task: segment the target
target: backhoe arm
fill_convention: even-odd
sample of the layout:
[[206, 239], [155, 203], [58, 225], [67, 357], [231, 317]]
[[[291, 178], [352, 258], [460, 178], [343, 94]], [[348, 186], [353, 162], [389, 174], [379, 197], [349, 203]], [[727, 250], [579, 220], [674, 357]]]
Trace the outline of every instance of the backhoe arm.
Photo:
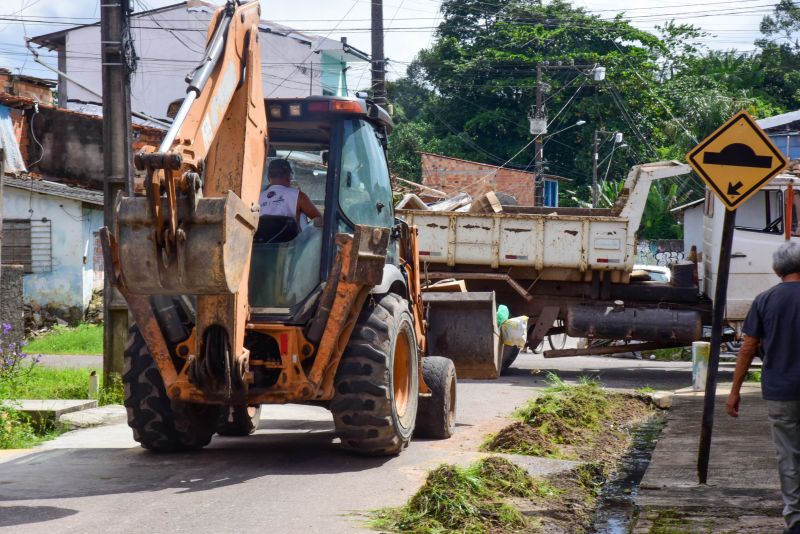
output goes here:
[[[216, 11], [210, 24], [204, 60], [193, 73], [182, 104], [158, 151], [138, 154], [134, 160], [138, 168], [146, 171], [146, 196], [122, 198], [117, 201], [117, 227], [113, 233], [103, 232], [109, 274], [127, 300], [134, 320], [139, 326], [158, 366], [170, 396], [176, 399], [181, 388], [218, 390], [229, 400], [233, 391], [246, 394], [247, 352], [243, 349], [244, 332], [249, 310], [247, 290], [252, 240], [258, 221], [258, 196], [263, 172], [267, 128], [262, 86], [258, 34], [260, 8], [257, 1], [243, 4], [230, 1]], [[149, 302], [149, 295], [197, 295], [195, 329], [191, 337], [180, 347], [187, 362], [177, 373]]]

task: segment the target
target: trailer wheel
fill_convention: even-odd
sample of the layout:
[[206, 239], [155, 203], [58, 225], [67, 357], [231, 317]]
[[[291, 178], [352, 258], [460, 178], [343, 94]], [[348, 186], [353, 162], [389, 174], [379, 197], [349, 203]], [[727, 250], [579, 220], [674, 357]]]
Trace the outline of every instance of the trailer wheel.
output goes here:
[[236, 406], [223, 406], [220, 412], [216, 429], [217, 433], [222, 436], [247, 436], [254, 433], [257, 429], [260, 421], [261, 405], [252, 406], [238, 405]]
[[417, 419], [415, 433], [416, 437], [435, 439], [446, 439], [452, 436], [455, 431], [456, 399], [456, 372], [454, 364], [450, 359], [438, 356], [429, 356], [422, 359], [422, 372], [425, 383], [429, 386], [432, 394], [428, 397], [420, 396], [417, 411]]
[[521, 350], [519, 347], [515, 346], [502, 345], [502, 351], [503, 349], [501, 368], [501, 374], [510, 368], [518, 356]]
[[394, 294], [388, 294], [367, 302], [358, 319], [339, 365], [334, 382], [335, 392], [330, 407], [334, 417], [335, 427], [343, 448], [356, 453], [371, 455], [395, 455], [408, 445], [414, 430], [418, 400], [418, 358], [414, 327], [406, 300]]
[[134, 439], [147, 449], [160, 452], [165, 452], [200, 449], [209, 443], [214, 433], [219, 409], [215, 406], [173, 401], [167, 395], [161, 376], [138, 327], [134, 324], [129, 331], [129, 336], [124, 355], [125, 370], [123, 375], [124, 395], [124, 403], [127, 411], [128, 425], [133, 429]]

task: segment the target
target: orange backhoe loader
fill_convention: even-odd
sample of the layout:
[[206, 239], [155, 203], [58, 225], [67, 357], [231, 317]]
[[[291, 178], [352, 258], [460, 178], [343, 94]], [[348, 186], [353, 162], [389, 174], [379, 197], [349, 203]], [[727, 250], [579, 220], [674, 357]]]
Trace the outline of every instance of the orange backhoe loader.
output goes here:
[[[195, 70], [173, 122], [160, 147], [138, 153], [134, 162], [146, 174], [144, 194], [116, 199], [116, 227], [101, 230], [108, 277], [127, 301], [133, 323], [125, 355], [124, 390], [129, 424], [142, 447], [158, 451], [194, 449], [207, 445], [214, 434], [245, 435], [255, 431], [262, 403], [313, 403], [330, 408], [343, 448], [364, 454], [397, 454], [413, 435], [447, 439], [455, 429], [456, 375], [451, 359], [427, 355], [425, 310], [421, 296], [416, 230], [395, 219], [385, 149], [392, 122], [386, 111], [365, 99], [328, 97], [264, 100], [258, 44], [259, 3], [228, 3], [216, 11], [210, 25], [204, 62]], [[265, 162], [278, 158], [288, 161], [295, 181], [323, 214], [322, 221], [259, 214]]]

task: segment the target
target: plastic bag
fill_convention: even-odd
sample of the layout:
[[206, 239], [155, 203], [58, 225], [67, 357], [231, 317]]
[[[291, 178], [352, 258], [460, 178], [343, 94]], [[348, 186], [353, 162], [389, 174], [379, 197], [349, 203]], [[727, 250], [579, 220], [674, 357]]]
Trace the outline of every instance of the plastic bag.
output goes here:
[[504, 323], [509, 319], [510, 313], [508, 307], [502, 304], [497, 306], [496, 317], [497, 325], [500, 326]]
[[523, 348], [527, 341], [527, 330], [528, 316], [517, 316], [519, 317], [510, 318], [501, 325], [501, 332], [503, 344], [510, 346], [516, 346], [520, 348]]

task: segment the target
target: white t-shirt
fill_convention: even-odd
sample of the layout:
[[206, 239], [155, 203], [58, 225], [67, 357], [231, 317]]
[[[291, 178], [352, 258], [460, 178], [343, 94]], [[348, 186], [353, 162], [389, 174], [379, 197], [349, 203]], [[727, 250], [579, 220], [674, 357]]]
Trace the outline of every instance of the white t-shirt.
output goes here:
[[297, 217], [298, 198], [300, 192], [298, 189], [276, 184], [272, 184], [260, 194], [259, 200], [260, 210], [260, 215], [281, 216], [295, 218]]

